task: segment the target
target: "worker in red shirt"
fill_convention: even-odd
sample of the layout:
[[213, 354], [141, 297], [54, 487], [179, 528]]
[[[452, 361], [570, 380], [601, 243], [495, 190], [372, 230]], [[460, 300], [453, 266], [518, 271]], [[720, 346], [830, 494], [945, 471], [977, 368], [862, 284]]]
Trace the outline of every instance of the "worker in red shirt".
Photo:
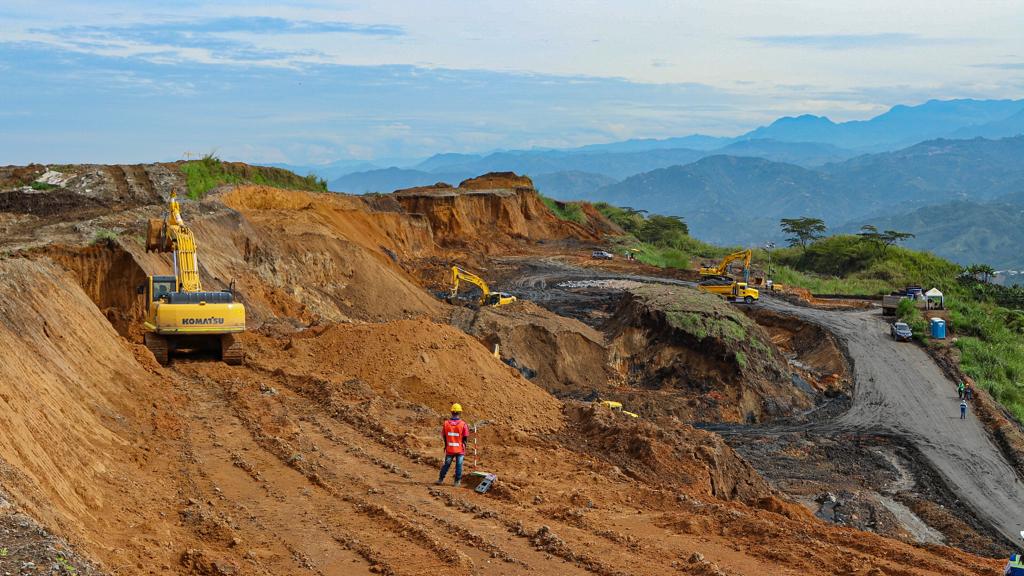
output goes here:
[[442, 428], [442, 432], [445, 445], [445, 459], [437, 483], [438, 485], [442, 485], [453, 459], [455, 462], [455, 473], [454, 486], [461, 487], [462, 468], [466, 445], [469, 435], [469, 427], [461, 418], [462, 406], [456, 403], [451, 406], [451, 418], [445, 421]]

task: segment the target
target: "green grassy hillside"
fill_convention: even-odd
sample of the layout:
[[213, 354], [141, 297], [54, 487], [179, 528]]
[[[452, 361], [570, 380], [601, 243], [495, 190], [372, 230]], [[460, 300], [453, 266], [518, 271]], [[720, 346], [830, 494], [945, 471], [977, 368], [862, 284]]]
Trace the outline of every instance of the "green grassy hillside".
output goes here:
[[231, 162], [224, 162], [212, 155], [208, 155], [199, 160], [180, 162], [179, 167], [186, 177], [189, 198], [201, 199], [207, 192], [223, 184], [239, 184], [246, 183], [271, 186], [282, 188], [327, 192], [326, 181], [311, 174], [304, 177], [284, 169]]

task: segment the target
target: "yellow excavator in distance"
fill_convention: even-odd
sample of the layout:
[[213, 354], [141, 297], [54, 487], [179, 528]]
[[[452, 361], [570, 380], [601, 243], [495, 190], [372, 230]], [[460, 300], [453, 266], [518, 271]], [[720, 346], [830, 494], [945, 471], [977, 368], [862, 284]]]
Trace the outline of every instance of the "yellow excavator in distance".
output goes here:
[[711, 276], [728, 277], [728, 268], [731, 263], [741, 260], [743, 261], [743, 282], [749, 282], [750, 265], [753, 253], [750, 249], [734, 252], [725, 256], [717, 266], [702, 266], [699, 271], [702, 276]]
[[487, 306], [498, 307], [516, 302], [517, 298], [509, 294], [502, 292], [492, 292], [486, 282], [481, 278], [456, 266], [452, 266], [452, 283], [448, 301], [453, 302], [458, 296], [460, 281], [468, 282], [478, 287], [482, 293], [479, 303], [480, 306]]
[[146, 244], [147, 252], [154, 251], [172, 254], [174, 275], [149, 276], [137, 291], [145, 297], [144, 342], [160, 364], [167, 364], [176, 349], [215, 350], [225, 363], [237, 365], [243, 362], [244, 350], [235, 335], [245, 330], [245, 309], [243, 304], [235, 301], [233, 290], [217, 291], [204, 291], [200, 279], [195, 237], [182, 219], [176, 193], [172, 192], [164, 219], [151, 219], [148, 224]]
[[[747, 249], [734, 252], [725, 256], [717, 266], [702, 266], [699, 272], [703, 278], [698, 286], [699, 290], [719, 295], [732, 302], [743, 302], [747, 304], [751, 304], [759, 300], [759, 290], [749, 287], [750, 264], [752, 257], [752, 250]], [[729, 264], [741, 260], [743, 261], [742, 281], [737, 281], [728, 275]]]

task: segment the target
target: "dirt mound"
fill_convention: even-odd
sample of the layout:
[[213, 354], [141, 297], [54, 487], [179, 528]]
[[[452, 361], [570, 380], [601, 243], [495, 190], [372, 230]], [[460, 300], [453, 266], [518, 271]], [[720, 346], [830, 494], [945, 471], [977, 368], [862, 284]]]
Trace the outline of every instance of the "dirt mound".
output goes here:
[[606, 329], [612, 348], [611, 363], [627, 383], [627, 388], [618, 391], [615, 398], [645, 413], [674, 415], [686, 421], [757, 422], [791, 414], [812, 405], [809, 395], [793, 385], [787, 362], [771, 345], [767, 334], [740, 311], [716, 296], [702, 293], [690, 288], [651, 285], [634, 288], [623, 300]]
[[48, 217], [73, 212], [80, 216], [82, 210], [91, 210], [96, 211], [108, 209], [106, 205], [99, 201], [92, 199], [84, 199], [73, 192], [59, 191], [14, 191], [0, 193], [0, 212], [6, 212], [16, 214], [30, 214], [42, 217]]
[[471, 190], [516, 189], [534, 190], [535, 186], [530, 178], [526, 176], [520, 176], [512, 172], [492, 172], [480, 176], [464, 180], [457, 186], [462, 189]]
[[521, 427], [527, 422], [542, 423], [548, 428], [561, 427], [560, 403], [552, 397], [524, 379], [519, 373], [496, 358], [479, 342], [453, 327], [420, 319], [377, 324], [331, 326], [313, 337], [296, 337], [272, 344], [264, 340], [257, 341], [251, 354], [254, 366], [273, 372], [279, 365], [288, 377], [317, 378], [342, 388], [353, 379], [358, 379], [380, 395], [428, 406], [439, 415], [447, 414], [449, 406], [456, 401], [462, 404], [469, 419], [489, 419], [506, 426]]
[[566, 409], [568, 421], [564, 441], [580, 450], [609, 460], [629, 476], [648, 483], [687, 488], [690, 494], [755, 503], [774, 494], [760, 476], [718, 436], [669, 419], [661, 420], [656, 424], [646, 420], [634, 419], [593, 404], [569, 404]]
[[567, 240], [600, 241], [601, 233], [598, 229], [559, 219], [544, 205], [529, 179], [509, 173], [492, 173], [463, 182], [457, 189], [447, 186], [423, 187], [396, 191], [393, 195], [408, 213], [423, 214], [430, 222], [434, 239], [440, 245], [452, 248], [471, 248], [477, 252], [493, 253], [511, 244], [531, 244], [541, 241]]
[[[5, 344], [0, 356], [0, 397], [6, 409], [0, 410], [0, 477], [6, 490], [25, 512], [73, 542], [83, 543], [102, 560], [115, 540], [134, 554], [148, 542], [130, 542], [122, 538], [131, 525], [147, 522], [162, 524], [151, 506], [169, 504], [159, 482], [141, 486], [141, 471], [157, 464], [150, 458], [170, 448], [176, 426], [167, 411], [172, 404], [164, 382], [134, 358], [139, 351], [123, 342], [72, 277], [54, 264], [17, 259], [0, 260], [0, 338]], [[164, 435], [156, 445], [151, 443], [153, 433]]]
[[598, 389], [602, 389], [613, 375], [607, 366], [607, 354], [601, 333], [576, 320], [559, 316], [526, 300], [498, 308], [482, 308], [476, 311], [459, 307], [452, 311], [451, 323], [479, 339], [492, 351], [497, 344], [502, 359], [519, 369], [541, 387], [557, 395], [582, 397]]
[[39, 164], [31, 164], [26, 166], [4, 166], [0, 167], [0, 190], [6, 190], [19, 187], [28, 186], [39, 177], [46, 172], [46, 167]]

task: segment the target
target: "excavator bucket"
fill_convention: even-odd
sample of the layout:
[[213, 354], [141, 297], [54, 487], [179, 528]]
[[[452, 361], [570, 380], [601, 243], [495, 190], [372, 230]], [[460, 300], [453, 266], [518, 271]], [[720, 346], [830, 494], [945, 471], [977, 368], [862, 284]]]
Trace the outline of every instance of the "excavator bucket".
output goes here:
[[167, 240], [167, 236], [165, 232], [165, 224], [163, 220], [159, 219], [150, 219], [147, 226], [146, 247], [147, 252], [153, 251], [160, 252], [165, 252], [169, 248], [166, 246]]

